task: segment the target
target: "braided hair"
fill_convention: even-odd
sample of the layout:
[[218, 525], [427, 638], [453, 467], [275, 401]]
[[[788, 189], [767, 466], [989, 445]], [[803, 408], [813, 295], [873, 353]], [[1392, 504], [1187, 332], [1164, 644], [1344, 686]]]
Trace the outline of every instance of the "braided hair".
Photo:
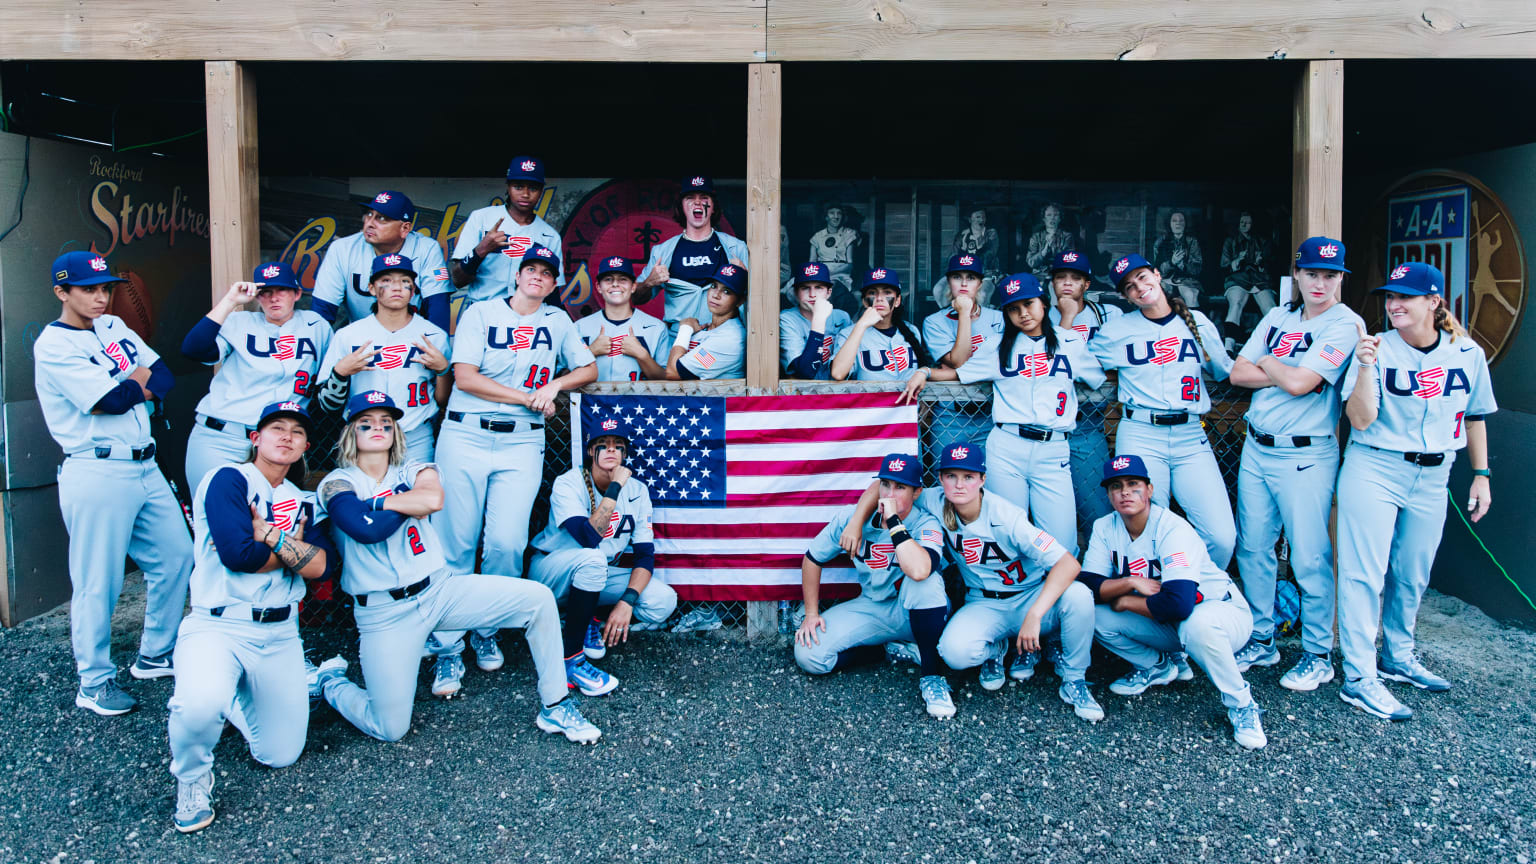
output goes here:
[[[1189, 308], [1177, 290], [1171, 292], [1164, 288], [1163, 292], [1170, 309], [1181, 318], [1193, 337], [1201, 356], [1202, 362], [1209, 360], [1209, 355], [1204, 347], [1198, 326]], [[1123, 297], [1126, 293], [1125, 287], [1130, 274], [1126, 274], [1126, 277], [1122, 277], [1117, 287]]]

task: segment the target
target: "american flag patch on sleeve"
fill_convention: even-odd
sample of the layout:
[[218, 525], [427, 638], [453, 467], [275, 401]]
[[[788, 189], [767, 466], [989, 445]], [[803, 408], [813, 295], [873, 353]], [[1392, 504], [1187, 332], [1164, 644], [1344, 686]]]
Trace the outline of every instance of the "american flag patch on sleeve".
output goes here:
[[435, 268], [431, 273], [432, 278], [437, 281], [448, 281], [450, 277], [449, 272], [447, 268]]
[[1335, 367], [1339, 367], [1346, 359], [1346, 355], [1330, 344], [1325, 344], [1319, 352], [1321, 358]]
[[698, 352], [696, 358], [697, 362], [704, 368], [708, 369], [713, 367], [716, 362], [715, 356], [707, 350]]
[[924, 529], [920, 532], [919, 543], [925, 543], [942, 544], [943, 540], [940, 531], [933, 529]]
[[1041, 551], [1048, 550], [1055, 542], [1053, 538], [1044, 531], [1039, 531], [1032, 542], [1032, 545]]
[[1162, 564], [1165, 568], [1172, 567], [1189, 567], [1186, 554], [1182, 552], [1175, 552], [1164, 557]]

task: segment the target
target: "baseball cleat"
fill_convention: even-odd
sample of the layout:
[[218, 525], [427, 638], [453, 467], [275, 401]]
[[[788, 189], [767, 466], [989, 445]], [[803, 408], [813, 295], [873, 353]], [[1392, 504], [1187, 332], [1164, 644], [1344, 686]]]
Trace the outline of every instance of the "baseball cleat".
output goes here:
[[1306, 692], [1315, 690], [1322, 684], [1332, 681], [1336, 675], [1328, 657], [1314, 654], [1310, 652], [1303, 652], [1301, 658], [1280, 680], [1281, 686], [1293, 691]]
[[609, 693], [620, 684], [617, 678], [601, 670], [589, 662], [584, 654], [566, 662], [568, 686], [579, 689], [585, 696], [599, 696]]
[[451, 698], [462, 690], [462, 680], [465, 673], [465, 667], [461, 655], [443, 655], [438, 657], [435, 663], [434, 675], [431, 691], [433, 696], [445, 699]]
[[1379, 664], [1379, 674], [1384, 678], [1408, 684], [1432, 692], [1444, 692], [1451, 689], [1451, 683], [1446, 679], [1426, 669], [1415, 655], [1410, 655], [1406, 662], [1395, 664], [1384, 661]]
[[1008, 673], [1011, 678], [1016, 681], [1027, 681], [1034, 676], [1037, 665], [1041, 658], [1040, 653], [1035, 651], [1027, 651], [1016, 657]]
[[1066, 703], [1072, 706], [1076, 716], [1091, 723], [1095, 723], [1104, 719], [1105, 715], [1102, 708], [1092, 695], [1085, 681], [1080, 679], [1073, 681], [1064, 681], [1058, 690], [1058, 696]]
[[600, 730], [584, 718], [578, 708], [574, 699], [567, 698], [555, 705], [543, 708], [536, 717], [536, 726], [546, 733], [561, 734], [574, 743], [589, 744], [595, 743], [601, 736]]
[[176, 830], [181, 833], [191, 833], [205, 828], [215, 820], [210, 797], [214, 779], [210, 771], [194, 782], [178, 782], [176, 809], [174, 820]]
[[1060, 678], [1060, 668], [1065, 662], [1064, 648], [1059, 640], [1054, 638], [1044, 642], [1040, 659], [1051, 664]]
[[1267, 738], [1262, 728], [1261, 719], [1262, 709], [1254, 702], [1250, 701], [1247, 706], [1228, 709], [1228, 718], [1234, 728], [1233, 739], [1243, 747], [1250, 750], [1261, 749], [1267, 745]]
[[1007, 640], [1000, 640], [992, 644], [990, 656], [981, 665], [979, 671], [979, 683], [985, 690], [994, 691], [1001, 689], [1006, 681], [1006, 677], [1003, 664], [1007, 649]]
[[144, 680], [174, 676], [172, 652], [168, 652], [154, 659], [141, 654], [130, 667], [129, 672], [135, 679]]
[[921, 665], [921, 658], [920, 651], [915, 642], [905, 641], [893, 641], [885, 643], [885, 651], [888, 660], [893, 663], [904, 662], [916, 665]]
[[1170, 655], [1170, 658], [1174, 665], [1177, 673], [1177, 680], [1182, 681], [1189, 681], [1194, 679], [1194, 673], [1188, 661], [1187, 655], [1183, 652], [1177, 652]]
[[1401, 704], [1388, 690], [1379, 678], [1348, 679], [1341, 687], [1339, 693], [1341, 700], [1371, 715], [1384, 719], [1398, 721], [1410, 719], [1413, 714], [1412, 710]]
[[470, 646], [476, 655], [477, 666], [480, 670], [488, 672], [499, 670], [504, 664], [504, 657], [495, 636], [483, 637], [476, 633], [470, 633]]
[[94, 688], [79, 687], [75, 700], [76, 706], [93, 712], [101, 716], [119, 716], [134, 710], [138, 703], [134, 697], [122, 690], [115, 680], [110, 679]]
[[1257, 639], [1250, 639], [1234, 656], [1239, 672], [1246, 672], [1254, 666], [1272, 666], [1280, 663], [1280, 656], [1272, 641], [1264, 641]]
[[953, 717], [956, 713], [956, 708], [952, 699], [949, 684], [943, 676], [937, 675], [931, 675], [920, 678], [920, 691], [925, 703], [927, 713], [931, 716], [940, 719]]
[[348, 663], [344, 658], [338, 655], [324, 661], [317, 667], [309, 666], [314, 670], [313, 677], [309, 679], [309, 691], [312, 699], [319, 699], [323, 694], [325, 685], [331, 681], [344, 679]]
[[583, 648], [586, 657], [590, 660], [600, 660], [606, 656], [607, 648], [603, 640], [603, 623], [593, 618], [589, 623], [584, 637]]
[[1178, 673], [1175, 664], [1164, 654], [1157, 664], [1146, 669], [1136, 669], [1110, 684], [1110, 689], [1114, 694], [1125, 696], [1139, 695], [1151, 687], [1164, 685], [1176, 679]]

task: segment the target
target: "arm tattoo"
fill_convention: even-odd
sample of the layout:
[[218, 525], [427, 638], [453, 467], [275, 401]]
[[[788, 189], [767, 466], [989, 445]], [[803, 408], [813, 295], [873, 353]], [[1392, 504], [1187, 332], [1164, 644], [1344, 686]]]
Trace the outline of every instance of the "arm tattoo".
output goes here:
[[317, 546], [297, 540], [291, 540], [285, 543], [281, 551], [275, 553], [286, 567], [296, 572], [300, 571], [314, 559], [321, 550]]

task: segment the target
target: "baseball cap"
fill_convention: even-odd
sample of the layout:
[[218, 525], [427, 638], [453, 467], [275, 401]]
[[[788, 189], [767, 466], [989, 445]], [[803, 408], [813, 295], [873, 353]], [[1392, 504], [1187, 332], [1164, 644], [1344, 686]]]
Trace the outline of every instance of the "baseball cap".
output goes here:
[[886, 456], [882, 461], [880, 469], [876, 476], [880, 479], [884, 479], [914, 487], [921, 487], [922, 469], [921, 462], [917, 456], [908, 454], [895, 453]]
[[1072, 250], [1068, 250], [1057, 254], [1053, 259], [1049, 272], [1053, 274], [1059, 271], [1072, 271], [1081, 273], [1086, 276], [1092, 276], [1088, 255]]
[[713, 195], [715, 191], [714, 183], [711, 177], [700, 174], [696, 174], [683, 178], [680, 182], [680, 197], [698, 193], [705, 193]]
[[956, 441], [945, 446], [941, 454], [939, 471], [954, 469], [969, 470], [986, 473], [984, 446], [965, 441]]
[[953, 256], [949, 259], [946, 270], [946, 275], [962, 272], [969, 272], [981, 276], [983, 272], [980, 257], [970, 253], [961, 253]]
[[379, 390], [370, 390], [352, 395], [348, 401], [344, 414], [344, 421], [349, 423], [358, 415], [363, 412], [374, 409], [384, 409], [395, 419], [400, 419], [404, 413], [387, 393]]
[[269, 423], [286, 417], [299, 421], [307, 434], [313, 435], [313, 422], [307, 411], [301, 403], [292, 400], [272, 403], [266, 406], [262, 411], [255, 428], [259, 430]]
[[887, 285], [899, 290], [901, 286], [899, 278], [895, 272], [883, 267], [878, 267], [865, 272], [861, 287], [861, 291], [877, 285]]
[[628, 258], [621, 256], [609, 256], [599, 261], [592, 277], [593, 281], [599, 280], [604, 276], [610, 273], [618, 273], [634, 279], [633, 263]]
[[813, 283], [831, 284], [830, 272], [825, 264], [821, 262], [808, 262], [797, 266], [795, 270], [794, 284], [797, 288], [800, 284]]
[[1104, 463], [1101, 487], [1107, 486], [1114, 479], [1125, 477], [1139, 478], [1150, 482], [1150, 478], [1144, 462], [1138, 455], [1118, 455]]
[[514, 180], [535, 183], [542, 185], [545, 181], [545, 172], [542, 160], [529, 156], [516, 156], [510, 162], [507, 170], [506, 179], [510, 182]]
[[262, 263], [254, 268], [252, 278], [254, 282], [260, 283], [267, 288], [287, 288], [298, 291], [304, 290], [289, 265], [280, 261]]
[[746, 296], [748, 288], [748, 271], [744, 268], [728, 262], [718, 268], [712, 278], [716, 282], [720, 284], [739, 298]]
[[585, 436], [584, 437], [583, 450], [589, 450], [594, 442], [600, 438], [610, 436], [623, 438], [627, 442], [633, 441], [629, 428], [614, 417], [610, 417], [598, 422], [584, 425]]
[[1322, 236], [1308, 237], [1301, 243], [1295, 254], [1295, 268], [1300, 269], [1335, 270], [1345, 273], [1351, 272], [1345, 266], [1345, 245], [1340, 241]]
[[559, 271], [558, 257], [552, 250], [541, 244], [534, 243], [528, 249], [520, 260], [518, 269], [521, 270], [523, 266], [534, 262], [543, 264], [550, 268], [551, 272], [558, 275]]
[[1152, 268], [1152, 264], [1139, 254], [1132, 253], [1118, 259], [1111, 265], [1112, 277], [1117, 287], [1130, 275], [1139, 268]]
[[1407, 262], [1399, 265], [1391, 271], [1386, 284], [1372, 290], [1376, 292], [1389, 291], [1405, 295], [1428, 296], [1443, 296], [1445, 279], [1442, 272], [1434, 266], [1421, 262]]
[[413, 278], [417, 276], [412, 259], [407, 256], [394, 253], [377, 256], [373, 259], [370, 280], [384, 272], [398, 271], [407, 273]]
[[388, 218], [401, 221], [413, 222], [415, 213], [414, 206], [410, 199], [402, 193], [392, 190], [382, 190], [369, 201], [365, 202], [359, 202], [359, 206], [366, 210], [373, 210]]
[[72, 251], [59, 256], [52, 262], [53, 285], [73, 285], [84, 286], [124, 281], [123, 279], [111, 271], [104, 257], [96, 253], [85, 251]]
[[1013, 302], [1031, 299], [1044, 296], [1044, 292], [1037, 278], [1031, 272], [1021, 272], [1011, 276], [1001, 285], [1000, 306], [1005, 307]]

